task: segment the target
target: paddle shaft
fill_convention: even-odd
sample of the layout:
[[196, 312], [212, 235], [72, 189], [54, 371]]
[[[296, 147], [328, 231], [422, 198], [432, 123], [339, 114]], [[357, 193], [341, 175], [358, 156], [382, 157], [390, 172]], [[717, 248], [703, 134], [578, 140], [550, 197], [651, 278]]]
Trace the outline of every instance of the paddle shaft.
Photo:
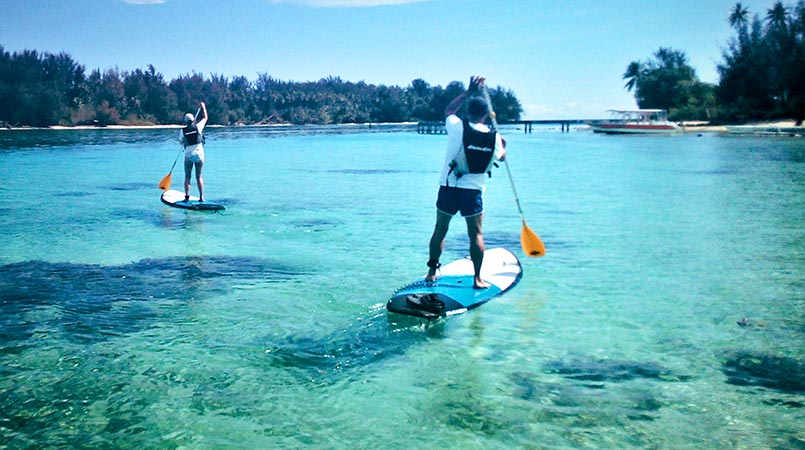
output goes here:
[[185, 149], [180, 149], [169, 172], [169, 175], [172, 174], [173, 169], [174, 171], [175, 166], [178, 161], [179, 157], [184, 150]]
[[[519, 213], [524, 224], [525, 220], [518, 195], [513, 180], [508, 162], [508, 157], [503, 160], [507, 173], [514, 195]], [[493, 126], [493, 130], [497, 131], [498, 125], [488, 90], [485, 85], [482, 88], [482, 92], [487, 104], [490, 118]]]

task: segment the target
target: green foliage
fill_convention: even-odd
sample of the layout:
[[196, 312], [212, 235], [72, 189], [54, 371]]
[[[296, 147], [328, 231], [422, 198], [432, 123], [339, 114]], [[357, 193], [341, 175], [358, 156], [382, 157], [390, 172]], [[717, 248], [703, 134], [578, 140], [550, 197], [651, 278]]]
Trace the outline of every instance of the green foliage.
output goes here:
[[671, 120], [701, 120], [738, 122], [761, 119], [795, 118], [800, 125], [805, 117], [805, 23], [805, 1], [799, 0], [795, 7], [786, 7], [781, 1], [777, 1], [762, 20], [758, 15], [751, 16], [749, 9], [738, 2], [731, 11], [728, 20], [736, 34], [723, 52], [723, 62], [716, 67], [721, 78], [717, 86], [700, 82], [687, 62], [684, 52], [661, 47], [655, 54], [653, 60], [631, 62], [622, 77], [626, 80], [625, 89], [634, 92], [638, 107], [667, 109]]
[[764, 20], [755, 13], [750, 22], [750, 11], [738, 2], [730, 14], [729, 22], [736, 33], [723, 52], [723, 61], [718, 67], [720, 82], [717, 91], [717, 97], [722, 109], [723, 120], [747, 120], [754, 119], [795, 118], [800, 124], [805, 117], [805, 42], [805, 3], [801, 0], [793, 7], [787, 7], [779, 1], [768, 10]]
[[[427, 120], [444, 120], [443, 109], [465, 86], [459, 82], [453, 82], [446, 88], [431, 86], [422, 79], [415, 80], [407, 87], [390, 86], [348, 82], [336, 77], [328, 77], [315, 82], [294, 82], [277, 80], [266, 74], [260, 74], [254, 83], [243, 77], [228, 78], [214, 73], [208, 78], [195, 73], [180, 76], [169, 82], [152, 65], [129, 72], [112, 69], [103, 72], [95, 70], [85, 77], [85, 69], [65, 53], [55, 55], [27, 50], [10, 54], [0, 47], [0, 123], [16, 126], [36, 126], [93, 124], [102, 126], [113, 124], [178, 124], [185, 112], [196, 113], [200, 99], [206, 102], [211, 124], [258, 124], [281, 123], [304, 124], [376, 123]], [[512, 91], [497, 87], [491, 94], [500, 120], [518, 120], [523, 109]]]
[[57, 55], [27, 50], [11, 55], [0, 45], [0, 121], [15, 123], [24, 123], [36, 126], [68, 123], [71, 110], [79, 106], [85, 81], [84, 68], [76, 63], [64, 52]]
[[664, 109], [669, 111], [669, 117], [675, 120], [692, 120], [697, 119], [706, 120], [708, 113], [714, 106], [713, 86], [700, 82], [694, 70], [688, 63], [685, 52], [668, 48], [660, 48], [654, 55], [654, 59], [646, 61], [635, 61], [630, 63], [623, 77], [627, 82], [624, 87], [628, 90], [635, 92], [635, 98], [639, 107], [649, 109]]

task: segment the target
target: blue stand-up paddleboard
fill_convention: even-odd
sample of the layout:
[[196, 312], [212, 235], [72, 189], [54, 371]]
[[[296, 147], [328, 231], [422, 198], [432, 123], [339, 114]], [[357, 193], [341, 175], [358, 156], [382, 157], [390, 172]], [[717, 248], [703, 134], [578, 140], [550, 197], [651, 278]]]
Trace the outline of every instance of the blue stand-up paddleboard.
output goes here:
[[200, 202], [198, 197], [190, 196], [188, 201], [185, 201], [185, 194], [182, 192], [174, 190], [166, 190], [161, 197], [161, 201], [168, 206], [179, 208], [192, 210], [213, 211], [220, 211], [226, 209], [223, 205], [208, 201]]
[[443, 265], [437, 272], [438, 279], [434, 282], [427, 282], [422, 278], [396, 291], [387, 304], [388, 311], [396, 313], [422, 317], [430, 319], [460, 314], [479, 306], [513, 288], [521, 280], [522, 270], [520, 262], [514, 254], [503, 248], [486, 249], [481, 272], [481, 278], [491, 285], [488, 289], [474, 289], [474, 271], [471, 259], [467, 257]]

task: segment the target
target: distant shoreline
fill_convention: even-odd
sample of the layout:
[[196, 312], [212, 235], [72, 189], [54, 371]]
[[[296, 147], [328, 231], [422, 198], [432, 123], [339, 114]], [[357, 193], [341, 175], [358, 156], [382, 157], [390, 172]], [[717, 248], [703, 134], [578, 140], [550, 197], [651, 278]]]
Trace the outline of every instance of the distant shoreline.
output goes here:
[[[65, 126], [56, 125], [45, 127], [0, 127], [0, 131], [38, 131], [55, 130], [59, 131], [64, 130], [124, 130], [147, 129], [181, 129], [183, 125], [109, 125], [103, 126], [87, 125]], [[205, 128], [279, 128], [297, 126], [339, 126], [368, 127], [366, 128], [379, 127], [415, 126], [418, 122], [400, 122], [398, 123], [356, 123], [334, 124], [288, 124], [284, 123], [280, 124], [260, 124], [238, 125], [224, 125], [210, 124]]]
[[[795, 120], [755, 122], [738, 125], [711, 125], [707, 122], [701, 121], [687, 121], [678, 122], [685, 132], [693, 133], [698, 132], [707, 132], [728, 133], [728, 127], [742, 127], [777, 128], [794, 129], [805, 132], [805, 126], [797, 127]], [[66, 126], [32, 127], [0, 127], [0, 131], [40, 131], [53, 130], [57, 131], [72, 130], [139, 130], [180, 129], [182, 125], [114, 125], [100, 126], [88, 125]], [[376, 127], [387, 127], [414, 126], [418, 122], [401, 122], [397, 123], [360, 123], [338, 124], [261, 124], [239, 125], [208, 125], [208, 128], [280, 128], [297, 126], [301, 127], [308, 126], [324, 126], [365, 127], [369, 128]]]

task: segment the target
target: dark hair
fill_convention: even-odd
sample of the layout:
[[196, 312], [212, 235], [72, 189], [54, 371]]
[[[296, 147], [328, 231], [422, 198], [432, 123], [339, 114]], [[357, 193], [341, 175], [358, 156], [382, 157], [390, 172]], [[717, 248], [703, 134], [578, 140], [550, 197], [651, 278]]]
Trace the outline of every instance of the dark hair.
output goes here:
[[486, 101], [481, 97], [475, 96], [470, 99], [467, 110], [470, 117], [473, 118], [480, 118], [488, 113], [488, 106]]

